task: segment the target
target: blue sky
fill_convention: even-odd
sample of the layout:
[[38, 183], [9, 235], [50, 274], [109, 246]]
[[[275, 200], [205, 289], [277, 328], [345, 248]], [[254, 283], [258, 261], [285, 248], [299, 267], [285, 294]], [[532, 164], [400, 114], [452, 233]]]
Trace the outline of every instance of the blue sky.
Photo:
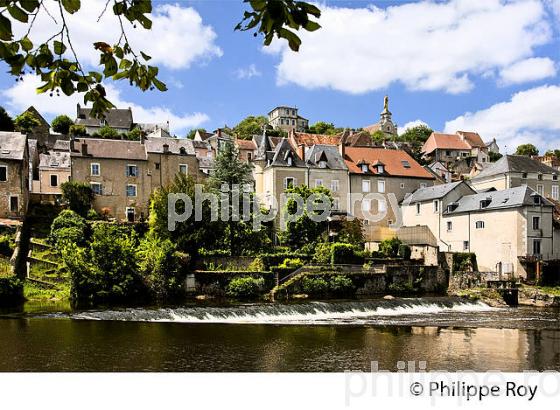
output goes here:
[[[558, 77], [560, 50], [560, 0], [525, 0], [510, 2], [495, 0], [462, 0], [432, 3], [427, 2], [331, 1], [321, 3], [323, 30], [302, 34], [303, 44], [300, 53], [290, 52], [281, 40], [264, 51], [260, 38], [233, 29], [247, 7], [240, 0], [155, 2], [154, 31], [146, 35], [139, 32], [133, 45], [153, 56], [170, 91], [141, 93], [125, 84], [110, 84], [111, 94], [119, 104], [133, 106], [141, 120], [162, 121], [170, 120], [172, 129], [181, 137], [193, 126], [214, 129], [225, 124], [232, 126], [248, 115], [264, 114], [277, 105], [295, 105], [311, 122], [328, 121], [340, 126], [361, 127], [377, 122], [384, 95], [388, 93], [395, 123], [401, 126], [421, 120], [437, 130], [472, 129], [481, 133], [486, 140], [495, 137], [502, 146], [513, 147], [520, 142], [533, 142], [543, 149], [560, 147], [560, 88]], [[50, 119], [60, 111], [74, 115], [77, 98], [48, 99], [33, 93], [34, 79], [26, 78], [22, 86], [6, 74], [1, 74], [2, 104], [13, 114], [32, 103]], [[92, 35], [102, 36], [111, 34], [110, 21], [85, 23], [93, 15], [101, 0], [90, 0], [83, 16], [75, 15], [77, 44], [87, 56], [86, 64], [94, 64], [97, 57], [88, 50]], [[48, 35], [49, 25], [37, 25], [37, 36]]]

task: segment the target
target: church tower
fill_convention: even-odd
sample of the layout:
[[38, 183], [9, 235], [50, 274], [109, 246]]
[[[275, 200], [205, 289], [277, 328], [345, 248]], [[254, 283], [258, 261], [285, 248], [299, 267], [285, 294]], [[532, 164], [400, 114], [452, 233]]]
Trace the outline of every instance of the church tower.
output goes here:
[[385, 95], [384, 100], [384, 108], [380, 115], [379, 129], [389, 136], [393, 137], [397, 136], [397, 129], [395, 125], [392, 120], [392, 114], [389, 110], [389, 97]]

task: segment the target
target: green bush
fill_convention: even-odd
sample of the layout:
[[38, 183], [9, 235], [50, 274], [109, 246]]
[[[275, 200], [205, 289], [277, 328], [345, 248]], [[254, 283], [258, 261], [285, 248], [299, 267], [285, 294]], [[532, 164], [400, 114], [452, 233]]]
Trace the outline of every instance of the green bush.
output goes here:
[[331, 279], [329, 283], [329, 287], [334, 296], [349, 296], [355, 294], [355, 287], [351, 279], [346, 276], [342, 275], [336, 275]]
[[472, 253], [453, 253], [453, 272], [464, 271], [474, 271], [478, 270], [477, 263], [476, 254]]
[[0, 235], [0, 255], [2, 255], [7, 257], [11, 257], [15, 248], [15, 243], [14, 239], [12, 235]]
[[261, 272], [265, 271], [266, 270], [263, 262], [261, 258], [260, 257], [256, 257], [251, 263], [248, 267], [248, 271]]
[[87, 226], [85, 219], [72, 210], [63, 210], [53, 221], [51, 225], [51, 230], [48, 239], [51, 244], [60, 251], [67, 243], [74, 243], [79, 246], [83, 245], [86, 240], [86, 234]]
[[309, 261], [309, 256], [301, 253], [291, 252], [283, 252], [281, 253], [264, 254], [258, 255], [262, 260], [266, 270], [270, 270], [271, 267], [280, 265], [287, 258], [298, 258], [304, 261]]
[[323, 264], [330, 264], [331, 262], [332, 248], [332, 244], [327, 242], [317, 244], [313, 258], [313, 262]]
[[23, 300], [23, 284], [15, 275], [10, 277], [4, 277], [0, 278], [0, 305], [9, 305], [17, 303]]
[[399, 248], [402, 243], [397, 237], [396, 237], [382, 241], [379, 245], [379, 252], [385, 256], [386, 257], [397, 257], [399, 252]]
[[231, 280], [226, 288], [226, 294], [230, 297], [240, 299], [253, 299], [259, 296], [264, 285], [264, 278], [244, 277], [239, 277]]
[[86, 217], [88, 212], [91, 207], [91, 204], [94, 198], [94, 194], [91, 187], [88, 183], [72, 181], [69, 181], [61, 184], [61, 188], [63, 199], [67, 203], [69, 208], [81, 216]]
[[404, 259], [405, 260], [409, 260], [411, 255], [411, 247], [405, 244], [400, 244], [399, 247], [398, 252], [398, 256]]
[[88, 210], [87, 215], [87, 220], [94, 221], [103, 219], [101, 215], [100, 215], [92, 208]]
[[353, 264], [356, 260], [354, 252], [354, 246], [344, 243], [333, 243], [332, 245], [331, 264]]
[[323, 296], [327, 294], [329, 289], [329, 284], [324, 278], [306, 276], [301, 280], [302, 291], [307, 294], [311, 296]]
[[278, 266], [281, 268], [286, 268], [297, 269], [303, 266], [304, 262], [299, 258], [288, 258], [283, 261], [284, 262]]

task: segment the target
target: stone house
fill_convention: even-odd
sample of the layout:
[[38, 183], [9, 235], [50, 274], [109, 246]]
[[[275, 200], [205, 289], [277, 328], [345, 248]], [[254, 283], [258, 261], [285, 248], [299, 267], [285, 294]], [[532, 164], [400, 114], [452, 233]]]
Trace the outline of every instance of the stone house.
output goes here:
[[177, 173], [182, 172], [194, 177], [198, 178], [198, 164], [192, 142], [186, 139], [148, 137], [139, 141], [109, 140], [89, 138], [72, 140], [71, 155], [71, 168], [72, 180], [89, 183], [95, 194], [93, 206], [98, 213], [106, 213], [120, 220], [136, 221], [146, 219], [148, 215], [150, 195], [154, 190], [171, 182]]
[[470, 180], [472, 187], [478, 191], [493, 188], [500, 190], [517, 187], [524, 185], [528, 186], [542, 196], [558, 201], [560, 198], [560, 193], [558, 177], [559, 171], [534, 159], [527, 156], [509, 155], [505, 155], [494, 163], [483, 169], [480, 173]]
[[70, 152], [52, 151], [48, 151], [47, 153], [39, 155], [38, 178], [32, 181], [32, 194], [37, 194], [45, 197], [40, 200], [49, 200], [62, 195], [61, 184], [70, 180], [71, 176], [71, 171], [70, 167], [71, 163], [70, 156]]
[[27, 136], [18, 132], [0, 132], [0, 218], [11, 218], [20, 219], [24, 217], [28, 206], [30, 181], [29, 176], [29, 168], [30, 164], [27, 140]]
[[251, 140], [244, 140], [236, 138], [235, 141], [235, 145], [238, 150], [239, 154], [239, 160], [246, 162], [252, 162], [255, 156], [256, 148], [257, 148], [255, 142]]
[[553, 225], [553, 204], [528, 187], [521, 186], [504, 190], [475, 193], [464, 181], [418, 190], [403, 203], [403, 219], [406, 226], [427, 225], [437, 239], [440, 251], [459, 252], [474, 252], [477, 257], [479, 271], [494, 272], [516, 275], [529, 280], [534, 279], [535, 265], [538, 261], [555, 259], [559, 256], [557, 239], [559, 236]]
[[121, 109], [114, 108], [107, 111], [104, 118], [96, 118], [91, 116], [91, 108], [82, 108], [79, 103], [77, 106], [77, 117], [75, 121], [75, 125], [83, 125], [86, 129], [87, 134], [91, 136], [98, 132], [103, 127], [108, 126], [120, 133], [125, 133], [131, 130], [134, 124], [133, 120], [133, 116], [131, 108]]
[[288, 132], [293, 130], [298, 131], [305, 131], [309, 126], [309, 121], [298, 114], [298, 109], [294, 107], [279, 106], [268, 112], [268, 123], [274, 130], [282, 130]]

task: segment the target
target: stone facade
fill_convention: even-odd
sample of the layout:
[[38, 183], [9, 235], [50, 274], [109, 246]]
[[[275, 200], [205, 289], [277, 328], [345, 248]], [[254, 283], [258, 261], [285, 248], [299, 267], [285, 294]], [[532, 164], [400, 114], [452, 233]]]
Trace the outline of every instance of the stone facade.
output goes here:
[[26, 212], [29, 199], [29, 155], [26, 135], [16, 132], [0, 132], [0, 218], [13, 218], [20, 219], [24, 217]]

